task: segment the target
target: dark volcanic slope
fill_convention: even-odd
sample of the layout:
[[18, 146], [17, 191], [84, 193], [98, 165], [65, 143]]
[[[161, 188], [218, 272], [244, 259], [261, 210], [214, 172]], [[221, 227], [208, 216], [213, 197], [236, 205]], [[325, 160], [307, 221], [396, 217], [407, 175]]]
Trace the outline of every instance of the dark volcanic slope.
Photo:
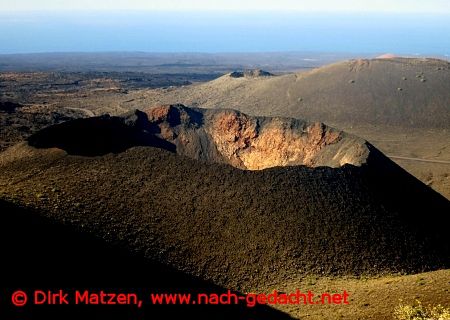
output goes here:
[[379, 125], [391, 125], [416, 128], [420, 127], [449, 128], [450, 120], [450, 62], [434, 59], [418, 59], [394, 58], [392, 59], [352, 60], [321, 67], [308, 72], [275, 77], [237, 78], [228, 75], [204, 84], [171, 90], [158, 89], [148, 95], [149, 103], [157, 104], [164, 103], [181, 103], [209, 108], [233, 108], [253, 115], [286, 116], [333, 124], [350, 125], [372, 124]]
[[[412, 272], [450, 266], [450, 236], [446, 229], [450, 205], [448, 201], [405, 172], [369, 144], [364, 143], [368, 152], [360, 155], [361, 164], [345, 164], [333, 168], [326, 166], [289, 166], [250, 171], [224, 164], [199, 161], [150, 145], [133, 147], [136, 141], [131, 141], [128, 150], [92, 157], [69, 154], [63, 150], [49, 147], [56, 141], [54, 137], [90, 130], [90, 121], [78, 120], [76, 124], [52, 126], [52, 136], [41, 132], [29, 141], [39, 149], [22, 143], [0, 154], [0, 190], [4, 197], [43, 209], [55, 219], [73, 224], [109, 241], [113, 241], [156, 261], [227, 287], [245, 290], [252, 290], [307, 274], [376, 274], [401, 271]], [[190, 120], [174, 117], [153, 119], [148, 125], [153, 128], [157, 139], [163, 138], [162, 128], [172, 128], [175, 133], [185, 132], [181, 137], [195, 139], [194, 133], [208, 132], [211, 119], [206, 113], [198, 128], [189, 128]], [[128, 117], [113, 120], [136, 129], [138, 121], [128, 121]], [[174, 107], [161, 110], [182, 110], [194, 116], [202, 111]], [[199, 136], [211, 139], [196, 146], [213, 146], [210, 134]], [[179, 152], [181, 143], [173, 136], [167, 142], [174, 144]], [[282, 128], [287, 124], [274, 119], [271, 125]], [[123, 132], [123, 125], [118, 125], [116, 134]], [[322, 137], [332, 129], [323, 128]], [[335, 150], [333, 143], [323, 149]], [[241, 126], [238, 132], [246, 132], [246, 126]], [[150, 133], [148, 128], [141, 132], [144, 136]], [[231, 124], [241, 123], [238, 116]], [[260, 133], [269, 126], [269, 118]], [[79, 139], [80, 148], [86, 142]], [[147, 115], [154, 115], [150, 109]], [[357, 146], [360, 140], [353, 140]]]
[[[2, 271], [0, 275], [0, 318], [5, 319], [76, 319], [85, 318], [132, 319], [155, 319], [155, 315], [163, 315], [167, 319], [185, 318], [204, 319], [292, 319], [283, 313], [264, 306], [258, 306], [254, 308], [246, 308], [245, 304], [224, 306], [194, 306], [176, 305], [156, 306], [149, 303], [149, 294], [154, 293], [213, 293], [220, 294], [228, 291], [223, 288], [181, 273], [169, 267], [160, 265], [131, 254], [118, 245], [107, 244], [97, 238], [48, 218], [42, 217], [40, 213], [0, 200], [0, 246], [2, 262]], [[97, 292], [101, 290], [108, 292], [124, 292], [137, 293], [143, 301], [143, 307], [127, 306], [90, 306], [76, 305], [68, 306], [42, 305], [35, 307], [29, 305], [22, 308], [14, 307], [7, 298], [19, 288], [30, 294], [33, 290], [63, 290], [73, 296], [74, 290]]]

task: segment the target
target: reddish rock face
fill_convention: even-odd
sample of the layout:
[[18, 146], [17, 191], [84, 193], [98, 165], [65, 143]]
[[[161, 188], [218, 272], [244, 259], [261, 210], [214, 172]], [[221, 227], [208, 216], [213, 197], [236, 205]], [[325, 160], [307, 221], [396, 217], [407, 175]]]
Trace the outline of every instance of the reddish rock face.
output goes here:
[[327, 126], [321, 123], [309, 123], [300, 120], [288, 118], [275, 118], [253, 117], [234, 110], [220, 110], [192, 109], [179, 105], [170, 105], [151, 108], [144, 110], [150, 122], [159, 127], [159, 137], [177, 145], [177, 153], [196, 159], [229, 164], [241, 169], [256, 170], [279, 166], [305, 165], [310, 167], [321, 166], [337, 167], [346, 164], [359, 165], [365, 162], [368, 151], [363, 140]]
[[152, 108], [145, 109], [144, 111], [147, 115], [150, 122], [158, 122], [167, 121], [169, 111], [171, 107], [170, 105], [165, 105], [167, 106], [159, 106]]
[[277, 166], [283, 166], [295, 164], [314, 166], [317, 154], [327, 145], [337, 143], [341, 136], [340, 132], [327, 130], [326, 126], [320, 123], [315, 123], [308, 126], [301, 131], [295, 130], [291, 126], [287, 126], [284, 119], [273, 118], [264, 128], [260, 127], [256, 118], [251, 118], [246, 115], [231, 111], [219, 113], [214, 120], [210, 133], [220, 153], [230, 160], [230, 164], [236, 164], [241, 167], [251, 170], [257, 170]]

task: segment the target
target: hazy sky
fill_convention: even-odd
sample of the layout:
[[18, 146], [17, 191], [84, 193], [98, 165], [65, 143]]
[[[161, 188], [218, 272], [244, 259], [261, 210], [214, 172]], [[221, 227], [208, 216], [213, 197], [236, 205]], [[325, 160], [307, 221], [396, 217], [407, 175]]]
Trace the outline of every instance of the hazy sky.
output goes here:
[[289, 11], [293, 10], [304, 11], [313, 11], [346, 12], [353, 11], [400, 12], [429, 13], [433, 12], [442, 13], [450, 13], [450, 0], [74, 0], [0, 0], [0, 11], [35, 10], [120, 10], [126, 9], [133, 10], [238, 10], [246, 11], [252, 10], [270, 10]]

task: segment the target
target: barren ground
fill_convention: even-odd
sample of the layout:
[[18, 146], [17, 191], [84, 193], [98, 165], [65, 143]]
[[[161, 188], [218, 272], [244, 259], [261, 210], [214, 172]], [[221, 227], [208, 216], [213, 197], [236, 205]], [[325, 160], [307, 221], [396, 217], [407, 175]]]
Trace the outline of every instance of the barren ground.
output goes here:
[[[202, 73], [192, 77], [176, 74], [155, 77], [133, 72], [127, 74], [89, 73], [25, 73], [10, 72], [0, 74], [0, 103], [11, 102], [20, 104], [11, 111], [4, 103], [0, 112], [0, 151], [21, 141], [48, 125], [72, 119], [108, 113], [116, 115], [138, 108], [143, 109], [164, 103], [177, 103], [212, 108], [218, 100], [221, 108], [238, 108], [256, 115], [293, 115], [300, 118], [301, 114], [317, 116], [307, 106], [317, 93], [311, 83], [305, 85], [300, 97], [295, 95], [297, 91], [276, 85], [269, 101], [280, 97], [287, 109], [281, 109], [283, 103], [273, 106], [261, 93], [272, 87], [265, 84], [271, 81], [282, 83], [294, 79], [296, 83], [306, 83], [303, 74], [286, 75], [283, 81], [267, 79], [244, 79], [239, 83], [221, 79], [199, 84], [188, 84], [215, 78], [217, 74]], [[118, 238], [127, 239], [128, 226], [120, 226], [120, 217], [110, 217], [107, 213], [123, 209], [122, 199], [138, 187], [138, 196], [146, 193], [139, 188], [146, 184], [135, 172], [135, 168], [150, 169], [141, 162], [149, 157], [144, 151], [132, 150], [123, 155], [106, 157], [112, 162], [106, 165], [80, 157], [63, 156], [59, 167], [31, 165], [22, 160], [9, 169], [16, 180], [12, 182], [9, 177], [3, 177], [1, 187], [2, 197], [13, 198], [29, 206], [52, 211], [58, 219], [89, 229], [85, 224], [92, 218], [92, 229], [98, 229], [96, 217], [87, 217], [86, 213], [99, 206], [99, 198], [112, 199], [110, 204], [104, 202], [98, 214], [111, 234], [119, 230]], [[375, 320], [390, 319], [393, 309], [402, 298], [407, 303], [419, 298], [423, 303], [450, 305], [450, 270], [446, 269], [409, 275], [391, 273], [377, 276], [306, 276], [298, 275], [283, 282], [258, 280], [258, 292], [269, 292], [275, 289], [286, 292], [298, 289], [318, 292], [347, 290], [351, 294], [350, 306], [279, 306], [279, 309], [299, 319], [368, 319]], [[449, 103], [438, 106], [426, 98], [428, 109], [401, 109], [400, 113], [391, 112], [393, 123], [386, 122], [368, 123], [369, 117], [359, 122], [354, 117], [344, 122], [341, 112], [324, 120], [327, 124], [366, 139], [404, 169], [433, 189], [450, 199], [450, 130], [445, 124]], [[403, 69], [406, 75], [394, 74], [385, 86], [378, 86], [377, 90], [393, 89], [390, 107], [408, 100], [417, 89], [419, 94], [432, 93], [434, 84], [445, 101], [448, 69], [442, 69], [440, 62], [432, 61], [423, 74], [418, 71], [417, 64]], [[369, 69], [364, 62], [357, 63], [342, 82], [346, 87], [360, 89], [369, 83], [363, 73]], [[239, 273], [236, 281], [213, 269], [211, 278], [240, 289], [245, 281], [252, 282]], [[191, 200], [176, 192], [181, 187], [197, 189], [199, 185], [184, 181], [180, 184], [171, 186], [171, 190], [195, 213], [198, 209]], [[185, 173], [175, 173], [165, 166], [154, 165], [167, 176], [173, 175], [183, 178], [195, 165], [185, 165]], [[338, 65], [321, 72], [311, 72], [314, 80], [340, 70]], [[225, 266], [211, 266], [207, 259], [196, 272], [200, 274], [209, 268], [219, 269]], [[268, 259], [265, 274], [277, 272], [272, 266], [280, 262]], [[239, 205], [246, 210], [255, 205], [242, 196]], [[207, 171], [211, 185], [224, 177]], [[116, 164], [117, 159], [125, 163], [135, 163], [123, 172]], [[164, 189], [165, 176], [149, 173]], [[164, 154], [155, 156], [153, 162], [163, 159], [176, 163], [171, 157]], [[409, 125], [394, 123], [406, 115], [413, 123]], [[129, 201], [137, 204], [135, 209], [150, 205], [136, 198]], [[98, 195], [92, 181], [101, 181], [104, 185]], [[169, 242], [162, 260], [168, 258], [176, 244], [171, 247]], [[169, 209], [174, 200], [161, 198], [161, 203]], [[339, 94], [330, 98], [345, 102], [346, 94]], [[363, 94], [363, 101], [373, 101], [374, 94]], [[196, 199], [207, 204], [209, 200], [199, 193]], [[237, 191], [229, 189], [218, 192], [229, 196]], [[429, 118], [429, 124], [423, 127], [418, 120]], [[79, 176], [87, 162], [88, 168], [86, 176]], [[135, 175], [129, 180], [116, 178], [122, 175]], [[119, 184], [129, 189], [116, 191], [114, 186]], [[265, 245], [276, 251], [280, 248], [272, 243]], [[138, 229], [137, 233], [145, 238], [147, 231]], [[22, 162], [34, 169], [32, 173], [22, 166]], [[243, 250], [241, 262], [249, 260]], [[107, 172], [113, 172], [117, 177], [111, 180]], [[61, 216], [61, 207], [68, 212], [66, 217]], [[250, 252], [258, 252], [256, 247], [249, 247]], [[330, 77], [333, 82], [340, 78], [335, 75]], [[84, 190], [85, 194], [77, 194], [74, 190]], [[237, 180], [245, 186], [247, 179]], [[135, 154], [130, 161], [125, 155]], [[227, 175], [231, 175], [230, 169], [224, 169]], [[333, 114], [329, 109], [322, 115]], [[352, 109], [363, 105], [354, 103]], [[326, 177], [327, 169], [320, 169]], [[210, 192], [210, 187], [205, 187], [204, 192]], [[108, 233], [105, 238], [114, 241]], [[325, 106], [328, 101], [318, 101]], [[196, 174], [206, 169], [198, 168]], [[195, 246], [206, 245], [200, 241]], [[297, 108], [306, 102], [305, 108]], [[66, 184], [69, 179], [74, 185]], [[242, 218], [236, 214], [236, 221]], [[417, 117], [409, 112], [416, 112]], [[280, 257], [287, 256], [281, 252]]]

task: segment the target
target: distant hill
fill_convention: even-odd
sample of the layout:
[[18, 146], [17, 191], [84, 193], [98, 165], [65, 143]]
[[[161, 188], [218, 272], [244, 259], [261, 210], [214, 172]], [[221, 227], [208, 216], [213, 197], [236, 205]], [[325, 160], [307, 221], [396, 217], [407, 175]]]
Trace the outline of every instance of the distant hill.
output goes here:
[[365, 60], [352, 60], [333, 64], [318, 68], [308, 72], [284, 75], [276, 77], [234, 78], [227, 75], [207, 83], [171, 90], [158, 89], [145, 96], [148, 104], [170, 103], [181, 103], [209, 108], [234, 108], [250, 114], [258, 115], [294, 117], [336, 125], [356, 125], [367, 124], [412, 127], [450, 128], [450, 62], [434, 59], [388, 58]]
[[[21, 143], [0, 153], [0, 196], [40, 210], [44, 215], [94, 234], [108, 242], [116, 243], [149, 259], [227, 288], [245, 291], [258, 290], [272, 284], [307, 275], [377, 275], [396, 272], [415, 272], [450, 267], [450, 242], [447, 224], [450, 202], [404, 171], [367, 142], [324, 126], [310, 125], [302, 120], [252, 117], [232, 110], [213, 111], [171, 106], [139, 111], [119, 117], [99, 117], [80, 119], [49, 127], [31, 136], [28, 143]], [[312, 150], [317, 159], [348, 159], [348, 151], [354, 147], [361, 152], [350, 153], [356, 161], [319, 162], [315, 164], [298, 162], [277, 162], [263, 170], [243, 170], [242, 165], [270, 141], [280, 146], [287, 145], [305, 156]], [[283, 148], [268, 148], [273, 153], [259, 154], [262, 161], [295, 158], [296, 154], [287, 154]], [[285, 140], [262, 139], [268, 132]]]
[[175, 53], [127, 52], [96, 52], [89, 53], [77, 52], [54, 53], [6, 54], [0, 54], [0, 72], [49, 72], [59, 72], [63, 71], [70, 72], [133, 72], [142, 72], [155, 74], [162, 73], [179, 73], [183, 74], [196, 73], [225, 73], [237, 69], [263, 68], [269, 66], [271, 71], [285, 71], [311, 68], [337, 61], [354, 57], [355, 54], [322, 52], [264, 52], [242, 53]]

